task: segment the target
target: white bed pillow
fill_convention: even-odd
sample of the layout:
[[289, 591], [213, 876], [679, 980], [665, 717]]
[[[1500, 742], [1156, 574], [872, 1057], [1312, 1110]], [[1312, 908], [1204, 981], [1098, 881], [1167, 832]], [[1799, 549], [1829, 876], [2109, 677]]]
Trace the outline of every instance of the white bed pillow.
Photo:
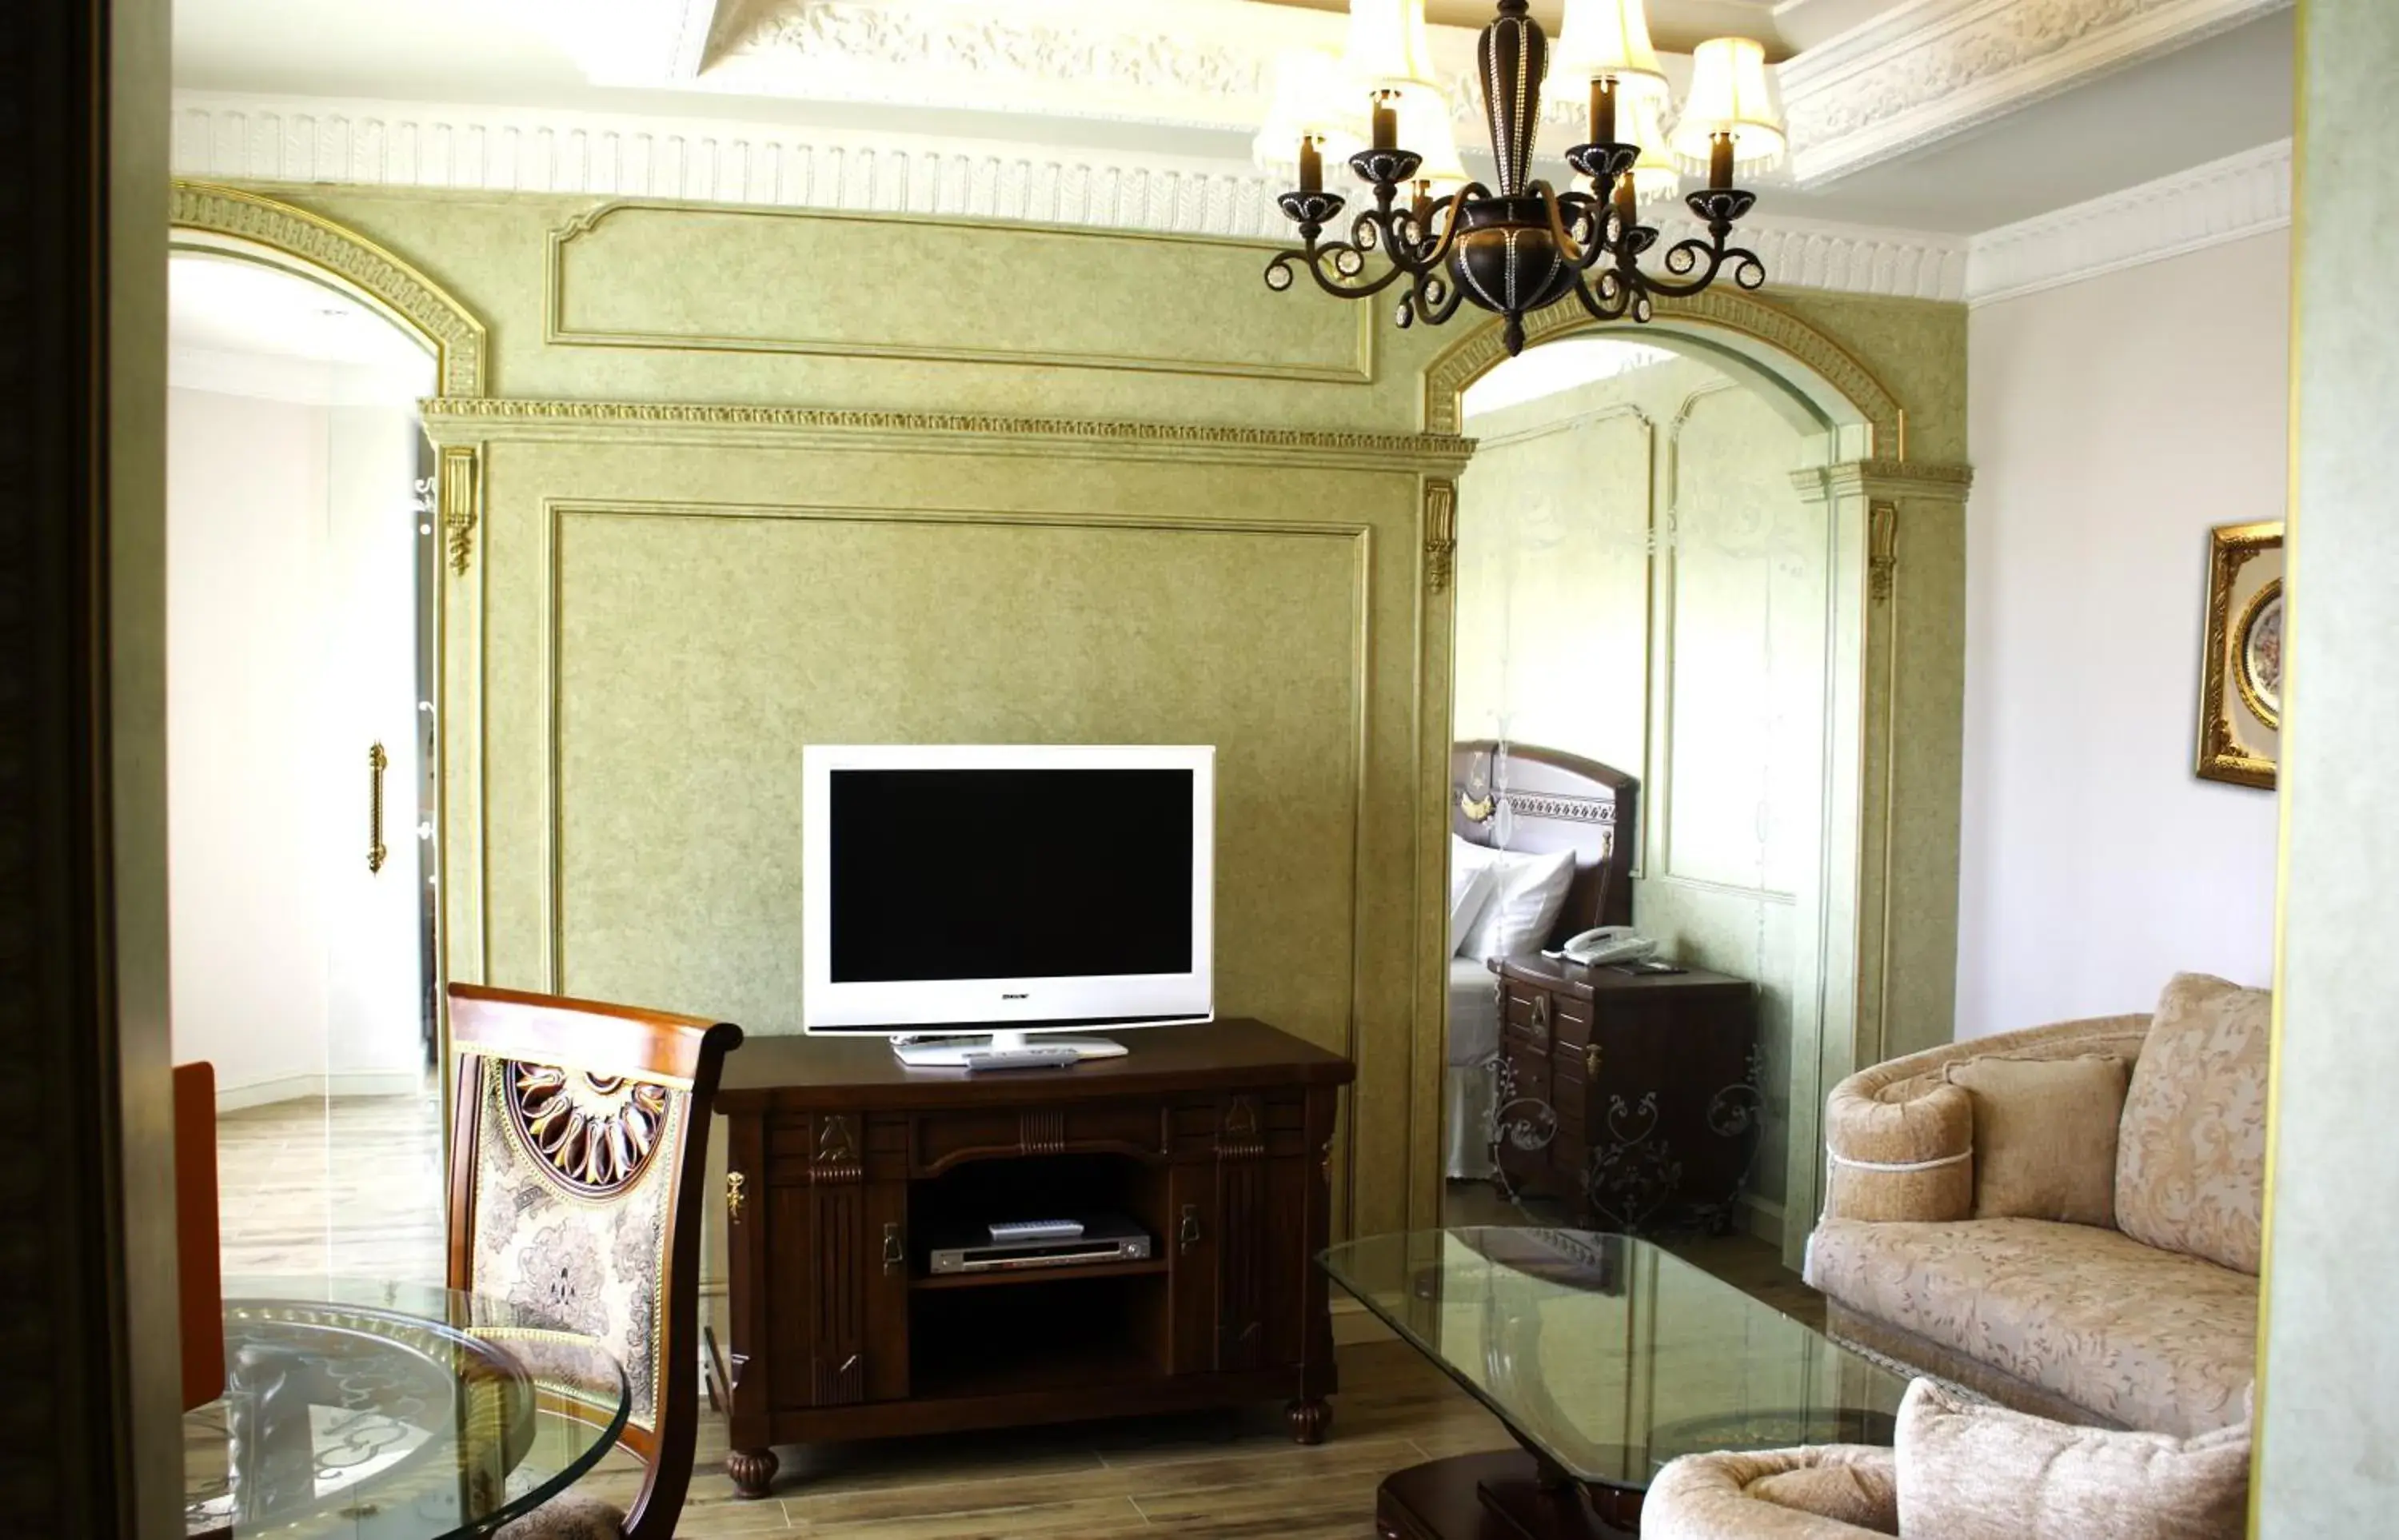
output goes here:
[[[1454, 850], [1450, 879], [1449, 939], [1452, 956], [1457, 953], [1476, 920], [1486, 909], [1497, 885], [1497, 874], [1490, 862], [1464, 859]], [[1468, 851], [1479, 849], [1454, 839], [1454, 844]]]
[[1572, 850], [1540, 854], [1491, 850], [1467, 845], [1492, 870], [1497, 886], [1457, 950], [1460, 956], [1483, 959], [1520, 955], [1538, 951], [1548, 938], [1562, 911], [1576, 868]]

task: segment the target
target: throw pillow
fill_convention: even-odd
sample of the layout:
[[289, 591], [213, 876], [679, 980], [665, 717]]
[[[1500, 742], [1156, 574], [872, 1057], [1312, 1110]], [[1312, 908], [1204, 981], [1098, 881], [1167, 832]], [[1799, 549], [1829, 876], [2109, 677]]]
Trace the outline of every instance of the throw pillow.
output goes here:
[[1574, 854], [1570, 849], [1546, 854], [1490, 851], [1497, 887], [1470, 929], [1458, 954], [1471, 958], [1486, 960], [1534, 952], [1546, 943], [1561, 912], [1574, 873]]
[[2109, 1055], [2092, 1054], [2059, 1060], [1978, 1057], [1946, 1066], [1946, 1082], [1965, 1089], [1972, 1101], [1973, 1218], [2026, 1218], [2108, 1227], [2113, 1225], [2118, 1131], [2126, 1094], [2127, 1072], [2121, 1060]]
[[1449, 937], [1450, 952], [1454, 956], [1460, 951], [1473, 923], [1488, 904], [1496, 885], [1496, 874], [1489, 863], [1463, 856], [1464, 851], [1482, 853], [1480, 847], [1455, 841], [1459, 849], [1454, 852], [1450, 880]]
[[1913, 1383], [1898, 1412], [1896, 1451], [1900, 1540], [2241, 1540], [2245, 1529], [2251, 1433], [2245, 1425], [2184, 1440], [2167, 1435], [2074, 1426], [1994, 1406], [1969, 1405], [1925, 1378]]
[[2168, 983], [2132, 1074], [2121, 1121], [2115, 1196], [2118, 1226], [2128, 1236], [2149, 1246], [2199, 1257], [2253, 1276], [2259, 1270], [2269, 1043], [2271, 993], [2202, 975], [2183, 974]]

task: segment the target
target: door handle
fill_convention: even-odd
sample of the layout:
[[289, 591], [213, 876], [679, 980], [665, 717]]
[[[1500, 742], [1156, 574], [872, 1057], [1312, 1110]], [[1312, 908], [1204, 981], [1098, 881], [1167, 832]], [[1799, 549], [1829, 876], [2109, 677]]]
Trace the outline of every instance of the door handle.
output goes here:
[[896, 1274], [904, 1264], [906, 1260], [905, 1248], [901, 1236], [899, 1223], [893, 1221], [883, 1225], [883, 1244], [882, 1260], [884, 1272], [888, 1277]]
[[1603, 1059], [1603, 1052], [1601, 1045], [1595, 1041], [1586, 1046], [1583, 1058], [1587, 1079], [1595, 1079], [1599, 1074]]
[[738, 1170], [727, 1173], [725, 1196], [729, 1224], [741, 1224], [746, 1196], [746, 1176]]
[[370, 838], [367, 863], [371, 874], [378, 874], [387, 858], [388, 852], [383, 837], [384, 821], [385, 777], [389, 762], [385, 747], [378, 741], [371, 745], [368, 760], [370, 770]]

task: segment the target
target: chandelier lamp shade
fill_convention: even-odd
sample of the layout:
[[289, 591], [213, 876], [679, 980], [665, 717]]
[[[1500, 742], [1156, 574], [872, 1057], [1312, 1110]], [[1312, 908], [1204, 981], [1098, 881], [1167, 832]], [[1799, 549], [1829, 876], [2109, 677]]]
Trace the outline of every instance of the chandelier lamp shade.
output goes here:
[[[1734, 184], [1735, 174], [1771, 169], [1786, 150], [1781, 113], [1762, 46], [1746, 38], [1715, 38], [1695, 49], [1690, 84], [1670, 134], [1660, 128], [1671, 88], [1650, 38], [1643, 0], [1568, 0], [1555, 52], [1524, 0], [1501, 0], [1477, 43], [1476, 71], [1496, 169], [1496, 188], [1469, 178], [1450, 130], [1449, 97], [1437, 80], [1420, 0], [1351, 0], [1348, 56], [1290, 56], [1281, 62], [1274, 104], [1254, 145], [1262, 166], [1294, 169], [1297, 186], [1279, 198], [1302, 244], [1272, 258], [1264, 274], [1270, 290], [1290, 290], [1303, 269], [1322, 291], [1358, 301], [1395, 291], [1397, 325], [1443, 324], [1467, 302], [1504, 317], [1508, 351], [1522, 351], [1525, 316], [1572, 296], [1598, 320], [1651, 320], [1657, 299], [1695, 296], [1726, 275], [1744, 290], [1765, 283], [1764, 263], [1731, 236], [1755, 197]], [[1531, 174], [1545, 84], [1588, 91], [1587, 139], [1565, 152], [1565, 190]], [[1640, 265], [1661, 237], [1642, 214], [1676, 193], [1684, 169], [1708, 180], [1684, 201], [1707, 233], [1669, 245], [1653, 272]], [[1338, 224], [1349, 200], [1325, 187], [1325, 154], [1346, 159], [1372, 200]]]

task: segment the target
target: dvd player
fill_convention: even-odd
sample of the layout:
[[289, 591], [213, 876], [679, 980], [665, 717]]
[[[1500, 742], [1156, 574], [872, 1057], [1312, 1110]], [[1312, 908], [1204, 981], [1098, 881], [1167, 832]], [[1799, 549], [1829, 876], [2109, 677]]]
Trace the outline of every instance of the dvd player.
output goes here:
[[1146, 1260], [1152, 1254], [1149, 1234], [1118, 1215], [1081, 1216], [1083, 1227], [1080, 1236], [993, 1239], [987, 1229], [935, 1242], [929, 1253], [929, 1272], [942, 1275], [1082, 1265], [1112, 1262]]

